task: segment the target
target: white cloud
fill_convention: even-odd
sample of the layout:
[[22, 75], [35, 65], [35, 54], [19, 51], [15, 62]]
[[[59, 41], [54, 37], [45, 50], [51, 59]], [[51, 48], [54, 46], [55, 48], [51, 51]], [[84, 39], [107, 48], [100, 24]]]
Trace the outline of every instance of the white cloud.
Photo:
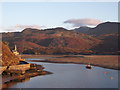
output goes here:
[[74, 27], [87, 26], [95, 26], [103, 22], [97, 19], [85, 18], [83, 19], [71, 19], [64, 21], [64, 23], [68, 23], [73, 25]]
[[36, 25], [22, 25], [18, 24], [14, 27], [16, 28], [23, 29], [28, 28], [32, 28], [41, 29], [42, 26]]
[[12, 32], [21, 31], [25, 29], [26, 28], [31, 28], [40, 29], [45, 28], [45, 26], [33, 25], [22, 25], [18, 24], [14, 26], [1, 27], [0, 28], [0, 32]]

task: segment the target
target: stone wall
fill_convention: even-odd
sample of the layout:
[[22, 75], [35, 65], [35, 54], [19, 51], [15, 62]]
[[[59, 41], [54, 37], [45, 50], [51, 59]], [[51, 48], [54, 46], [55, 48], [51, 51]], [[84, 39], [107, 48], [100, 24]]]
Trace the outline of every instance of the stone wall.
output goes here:
[[13, 70], [18, 71], [16, 70], [20, 71], [23, 71], [31, 69], [30, 68], [30, 64], [22, 64], [20, 65], [15, 65], [9, 66], [8, 70], [13, 71], [11, 70], [15, 71]]

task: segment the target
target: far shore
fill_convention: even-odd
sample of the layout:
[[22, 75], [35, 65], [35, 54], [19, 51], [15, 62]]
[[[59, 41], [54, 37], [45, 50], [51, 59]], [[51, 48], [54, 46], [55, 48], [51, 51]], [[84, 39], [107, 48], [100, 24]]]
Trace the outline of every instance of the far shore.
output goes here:
[[[38, 60], [30, 60], [28, 61], [35, 62], [41, 62], [56, 63], [67, 63], [82, 64], [90, 64], [94, 66], [97, 66], [110, 69], [120, 70], [119, 61], [119, 55], [21, 55], [21, 57], [25, 59], [28, 58], [35, 58]], [[43, 59], [44, 60], [39, 60], [39, 59]]]

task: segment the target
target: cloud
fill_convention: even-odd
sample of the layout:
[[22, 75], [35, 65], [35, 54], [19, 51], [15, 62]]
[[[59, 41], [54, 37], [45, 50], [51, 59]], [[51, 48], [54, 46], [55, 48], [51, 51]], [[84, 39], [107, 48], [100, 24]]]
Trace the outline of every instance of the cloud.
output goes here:
[[71, 19], [64, 21], [64, 23], [68, 23], [73, 25], [73, 27], [87, 26], [89, 25], [90, 26], [95, 26], [103, 22], [97, 19], [85, 18], [83, 19]]
[[35, 25], [20, 25], [18, 24], [14, 27], [16, 28], [23, 29], [28, 28], [32, 28], [41, 29], [42, 27], [43, 26]]
[[16, 27], [11, 26], [7, 27], [9, 26], [5, 27], [0, 27], [0, 33], [3, 32], [12, 32], [19, 31], [21, 30], [14, 28]]
[[12, 32], [21, 31], [26, 28], [33, 28], [38, 29], [47, 28], [45, 26], [33, 25], [22, 25], [18, 24], [14, 26], [12, 26], [0, 27], [0, 32]]

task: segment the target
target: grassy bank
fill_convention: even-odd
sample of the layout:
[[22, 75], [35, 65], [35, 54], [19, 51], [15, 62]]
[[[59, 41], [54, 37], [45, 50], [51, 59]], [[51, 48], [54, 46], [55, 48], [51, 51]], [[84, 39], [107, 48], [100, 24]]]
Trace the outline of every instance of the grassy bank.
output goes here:
[[117, 55], [22, 55], [22, 58], [38, 58], [36, 59], [41, 58], [46, 60], [30, 60], [34, 62], [34, 61], [39, 62], [43, 62], [58, 63], [69, 63], [82, 64], [86, 64], [90, 63], [92, 65], [106, 68], [120, 70], [119, 62], [119, 58], [118, 60], [119, 56]]

